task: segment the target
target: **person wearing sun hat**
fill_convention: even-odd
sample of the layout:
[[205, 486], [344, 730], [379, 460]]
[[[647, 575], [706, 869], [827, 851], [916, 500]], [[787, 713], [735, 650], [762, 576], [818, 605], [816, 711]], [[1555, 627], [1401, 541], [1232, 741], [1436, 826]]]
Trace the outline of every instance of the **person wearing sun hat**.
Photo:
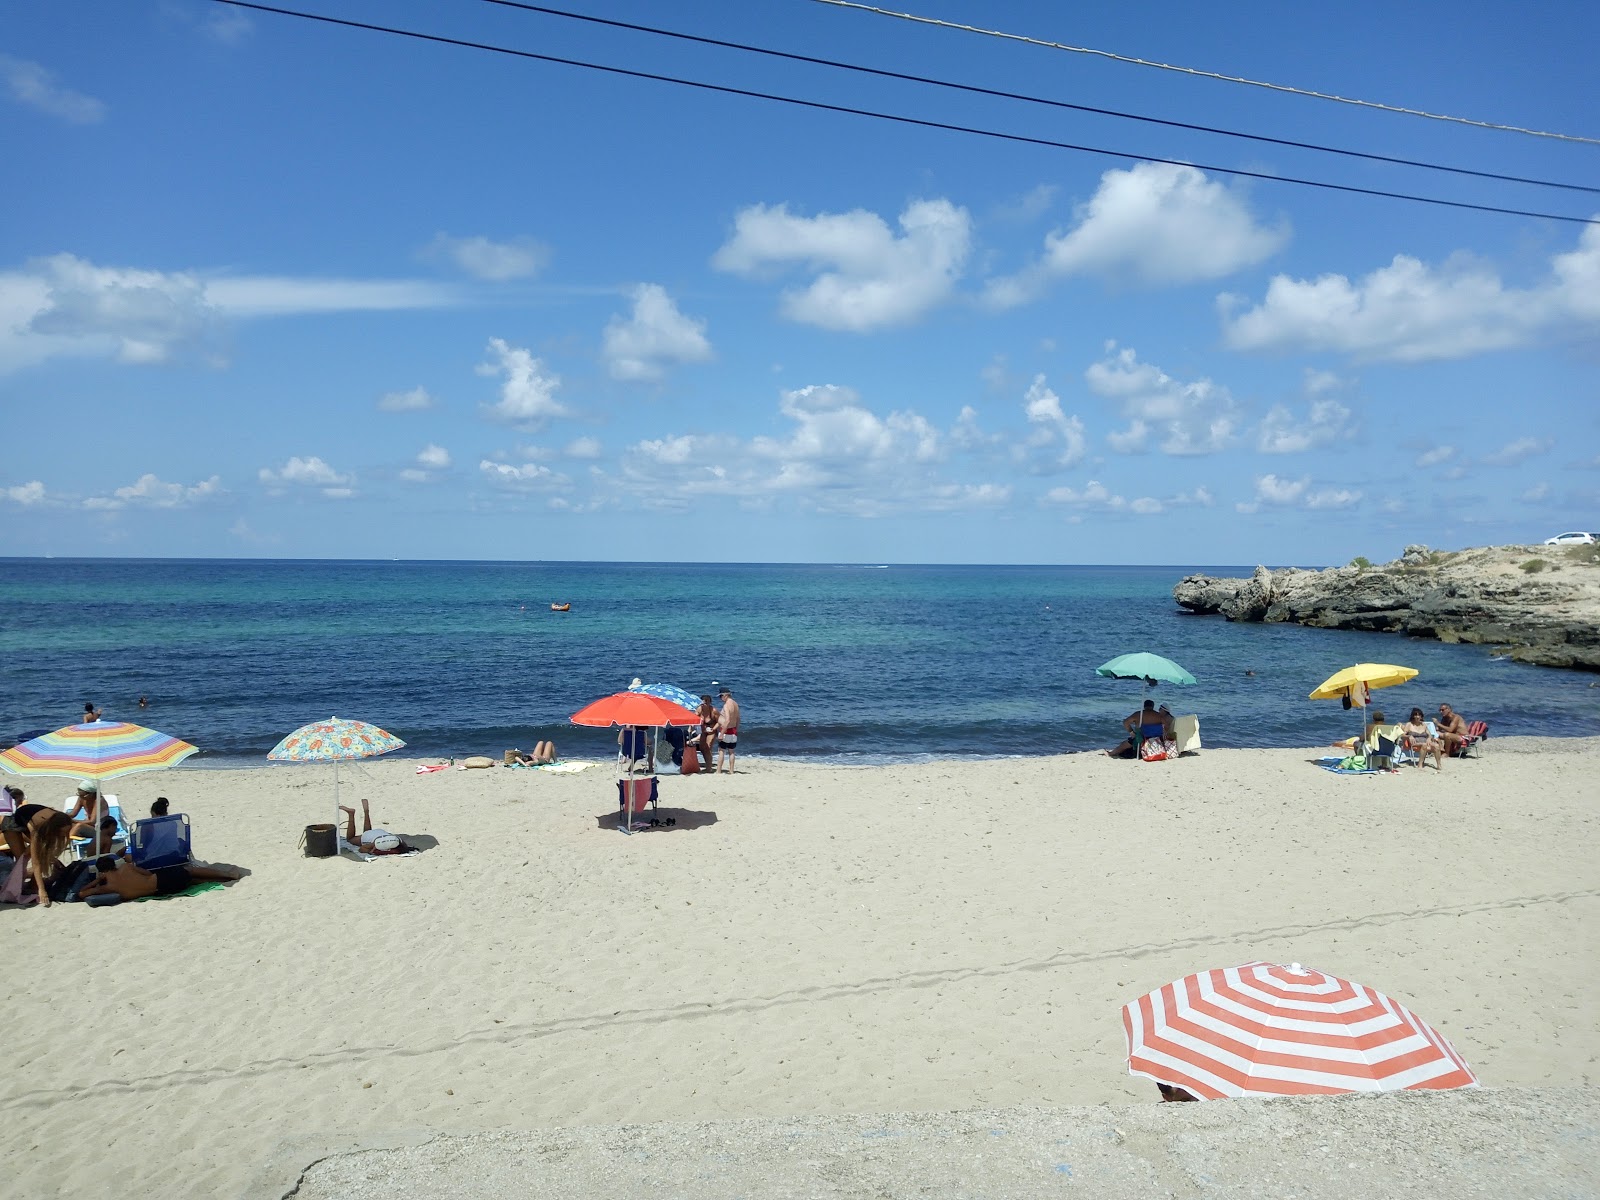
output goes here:
[[95, 827], [104, 814], [99, 786], [96, 781], [85, 778], [78, 781], [75, 797], [69, 800], [70, 809], [69, 813], [74, 819]]

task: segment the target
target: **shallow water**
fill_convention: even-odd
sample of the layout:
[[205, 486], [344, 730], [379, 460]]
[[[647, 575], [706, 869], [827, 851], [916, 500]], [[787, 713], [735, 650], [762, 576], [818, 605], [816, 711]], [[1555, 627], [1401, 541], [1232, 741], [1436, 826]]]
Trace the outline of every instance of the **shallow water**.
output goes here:
[[[1600, 693], [1595, 676], [1493, 660], [1486, 649], [1363, 633], [1230, 623], [1180, 612], [1170, 588], [1189, 571], [1247, 575], [1249, 567], [1017, 567], [0, 559], [0, 736], [72, 723], [90, 699], [109, 717], [147, 724], [195, 742], [212, 763], [261, 758], [290, 728], [332, 714], [376, 722], [402, 738], [415, 755], [491, 754], [553, 736], [564, 756], [604, 754], [615, 736], [567, 725], [570, 713], [638, 676], [706, 692], [726, 682], [743, 706], [741, 750], [763, 756], [868, 763], [954, 756], [1034, 755], [1107, 746], [1121, 738], [1119, 721], [1143, 699], [1140, 685], [1097, 678], [1093, 668], [1124, 651], [1150, 650], [1181, 662], [1199, 682], [1155, 691], [1178, 712], [1199, 712], [1208, 746], [1318, 745], [1359, 728], [1360, 715], [1305, 696], [1331, 672], [1357, 661], [1397, 662], [1420, 669], [1417, 681], [1376, 695], [1391, 719], [1448, 700], [1469, 719], [1489, 719], [1493, 734], [1600, 734]], [[550, 602], [572, 602], [571, 613], [551, 613]]]

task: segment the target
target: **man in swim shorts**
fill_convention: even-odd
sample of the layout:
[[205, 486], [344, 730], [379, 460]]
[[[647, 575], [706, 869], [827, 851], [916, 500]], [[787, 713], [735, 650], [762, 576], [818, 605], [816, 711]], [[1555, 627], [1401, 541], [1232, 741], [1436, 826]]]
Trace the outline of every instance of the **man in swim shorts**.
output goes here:
[[722, 688], [719, 693], [722, 703], [718, 725], [718, 745], [717, 772], [733, 773], [739, 729], [740, 709], [728, 688]]
[[79, 899], [112, 894], [128, 900], [176, 894], [201, 881], [232, 882], [242, 877], [243, 872], [234, 867], [202, 865], [194, 863], [174, 865], [150, 871], [123, 860], [78, 891]]

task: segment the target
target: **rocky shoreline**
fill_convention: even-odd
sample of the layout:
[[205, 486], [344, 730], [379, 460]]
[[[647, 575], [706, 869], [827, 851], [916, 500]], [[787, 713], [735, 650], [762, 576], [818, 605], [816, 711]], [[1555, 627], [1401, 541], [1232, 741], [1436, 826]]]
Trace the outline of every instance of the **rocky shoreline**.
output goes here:
[[1198, 614], [1219, 614], [1232, 621], [1291, 622], [1314, 627], [1400, 633], [1452, 643], [1483, 644], [1522, 662], [1600, 672], [1600, 547], [1504, 546], [1441, 552], [1412, 544], [1398, 560], [1375, 565], [1358, 558], [1350, 566], [1320, 570], [1258, 568], [1247, 579], [1189, 575], [1173, 588], [1174, 599], [1184, 608]]

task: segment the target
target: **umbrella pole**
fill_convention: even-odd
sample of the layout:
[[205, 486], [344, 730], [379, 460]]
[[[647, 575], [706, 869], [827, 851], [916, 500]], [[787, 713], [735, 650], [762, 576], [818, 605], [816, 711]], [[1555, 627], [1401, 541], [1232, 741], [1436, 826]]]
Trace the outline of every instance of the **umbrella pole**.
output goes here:
[[335, 818], [334, 822], [335, 836], [336, 850], [340, 841], [339, 822], [340, 807], [339, 802], [339, 782], [338, 759], [333, 759], [335, 782]]

